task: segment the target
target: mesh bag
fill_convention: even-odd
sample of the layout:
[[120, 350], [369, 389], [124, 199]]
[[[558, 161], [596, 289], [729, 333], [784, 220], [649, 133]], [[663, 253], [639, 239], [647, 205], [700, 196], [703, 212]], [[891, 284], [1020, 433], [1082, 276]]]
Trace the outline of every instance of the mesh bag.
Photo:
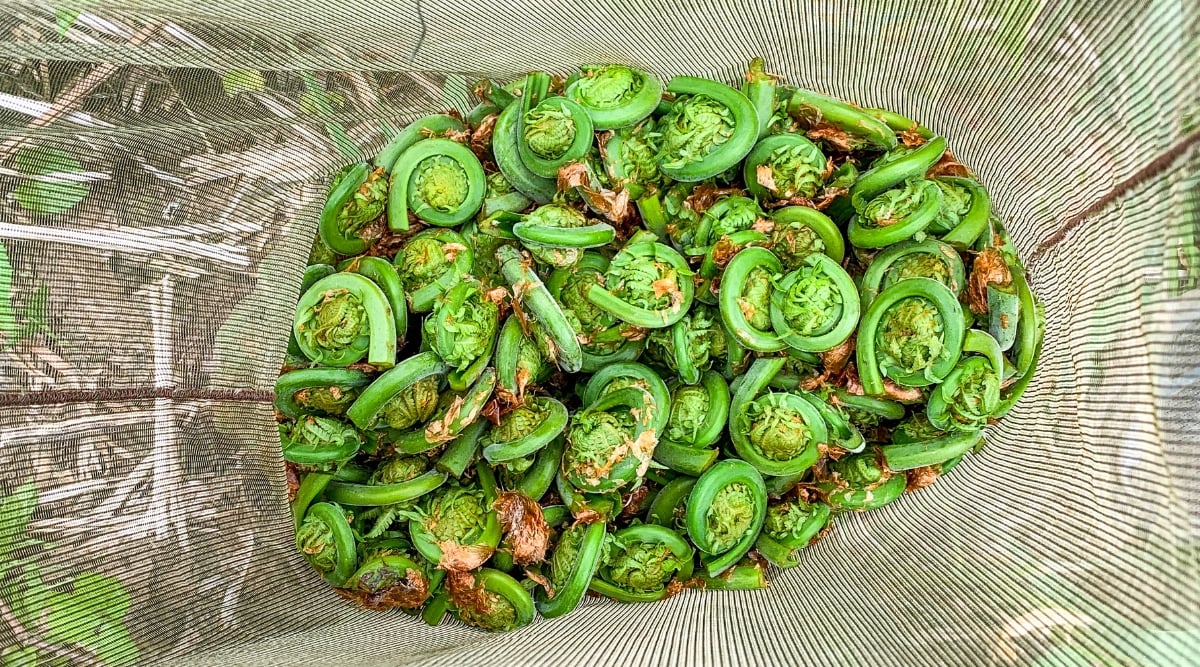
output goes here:
[[[7, 3], [0, 11], [0, 525], [0, 647], [10, 665], [42, 649], [74, 664], [608, 664], [1171, 665], [1200, 664], [1200, 579], [1198, 575], [1200, 386], [1200, 167], [1196, 5], [1177, 1], [866, 3], [849, 0], [765, 4], [697, 1], [649, 8], [645, 3], [598, 0], [537, 9], [486, 1], [276, 3], [64, 0], [51, 7]], [[790, 83], [915, 117], [948, 137], [957, 157], [977, 171], [1009, 226], [1049, 318], [1039, 375], [1011, 416], [987, 431], [988, 446], [942, 482], [875, 513], [844, 518], [795, 571], [775, 572], [766, 592], [686, 592], [653, 606], [624, 606], [589, 598], [573, 615], [494, 636], [453, 624], [430, 629], [407, 615], [357, 612], [314, 576], [295, 550], [271, 398], [328, 174], [379, 149], [383, 131], [445, 107], [468, 109], [470, 81], [599, 60], [634, 63], [665, 79], [680, 72], [733, 81], [755, 54]]]

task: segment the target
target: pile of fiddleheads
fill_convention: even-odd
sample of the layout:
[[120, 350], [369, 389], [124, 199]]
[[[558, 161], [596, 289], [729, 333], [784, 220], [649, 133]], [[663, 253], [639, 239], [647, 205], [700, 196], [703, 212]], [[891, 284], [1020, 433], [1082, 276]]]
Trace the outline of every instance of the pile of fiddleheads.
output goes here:
[[985, 188], [947, 152], [946, 139], [896, 113], [863, 108], [783, 83], [755, 59], [740, 87], [688, 76], [665, 82], [627, 65], [587, 65], [563, 79], [538, 71], [503, 85], [480, 81], [476, 109], [421, 118], [391, 139], [372, 163], [351, 164], [334, 177], [319, 223], [319, 252], [305, 272], [276, 403], [298, 551], [339, 593], [368, 610], [403, 609], [435, 625], [449, 615], [468, 625], [500, 632], [571, 612], [590, 593], [625, 603], [652, 602], [689, 588], [750, 589], [765, 587], [764, 567], [797, 567], [842, 513], [879, 508], [933, 482], [983, 443], [983, 429], [1009, 412], [1030, 382], [1042, 344], [1043, 314]]

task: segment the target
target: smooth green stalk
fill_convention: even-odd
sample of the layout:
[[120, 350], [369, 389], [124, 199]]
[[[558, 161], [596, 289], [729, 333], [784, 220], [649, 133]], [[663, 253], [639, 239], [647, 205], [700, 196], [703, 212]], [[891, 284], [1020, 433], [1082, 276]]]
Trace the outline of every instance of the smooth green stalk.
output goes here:
[[496, 251], [504, 275], [527, 316], [532, 316], [540, 326], [534, 329], [545, 337], [544, 346], [549, 353], [549, 360], [567, 372], [578, 372], [582, 364], [582, 353], [576, 333], [564, 314], [560, 305], [556, 302], [532, 268], [531, 264], [516, 249], [505, 246]]

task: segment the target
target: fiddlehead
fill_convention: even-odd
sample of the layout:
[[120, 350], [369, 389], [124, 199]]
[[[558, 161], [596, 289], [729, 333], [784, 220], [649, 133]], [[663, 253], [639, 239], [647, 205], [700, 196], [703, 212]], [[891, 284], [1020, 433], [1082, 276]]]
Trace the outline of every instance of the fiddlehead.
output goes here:
[[397, 338], [395, 320], [386, 297], [377, 285], [365, 277], [351, 273], [336, 273], [318, 281], [301, 296], [297, 304], [293, 330], [297, 343], [306, 357], [322, 365], [342, 367], [355, 363], [366, 357], [368, 364], [389, 368], [395, 362]]
[[877, 451], [869, 449], [864, 452], [829, 461], [826, 470], [815, 485], [826, 501], [835, 510], [866, 511], [879, 508], [896, 500], [904, 493], [907, 484], [905, 475], [892, 473], [881, 461], [882, 455]]
[[307, 415], [290, 424], [280, 426], [281, 442], [284, 460], [310, 470], [331, 471], [353, 458], [364, 444], [363, 436], [352, 426], [336, 419]]
[[547, 358], [567, 372], [577, 372], [582, 364], [582, 351], [574, 328], [537, 274], [532, 269], [529, 262], [515, 249], [507, 246], [498, 249], [497, 256], [504, 276], [511, 286], [514, 297], [520, 304], [527, 316], [533, 318], [537, 326], [532, 328], [544, 339], [541, 346], [545, 351]]
[[[839, 148], [846, 150], [871, 147], [889, 150], [898, 145], [896, 135], [888, 126], [857, 107], [815, 92], [801, 89], [792, 89], [787, 104], [788, 114], [809, 128], [810, 136], [836, 140]], [[835, 129], [840, 136], [821, 131], [827, 128]]]
[[340, 594], [357, 602], [359, 607], [376, 611], [385, 611], [393, 609], [419, 609], [430, 596], [430, 582], [423, 568], [410, 558], [401, 554], [384, 554], [367, 559], [350, 578], [342, 589], [337, 589]]
[[788, 206], [774, 211], [771, 215], [771, 228], [769, 234], [769, 247], [779, 260], [785, 269], [796, 270], [809, 255], [823, 253], [840, 264], [844, 257], [845, 247], [841, 232], [829, 217], [817, 210], [804, 206]]
[[800, 134], [777, 134], [761, 139], [744, 161], [743, 175], [746, 186], [752, 196], [760, 200], [790, 200], [798, 197], [811, 199], [817, 195], [825, 181], [827, 162], [825, 156], [816, 145]]
[[864, 314], [859, 327], [857, 339], [858, 369], [864, 392], [872, 397], [885, 394], [884, 376], [906, 387], [922, 387], [942, 381], [952, 370], [960, 357], [964, 336], [964, 323], [962, 309], [955, 295], [941, 283], [928, 278], [912, 278], [898, 282], [881, 292]]
[[[463, 587], [450, 589], [449, 596], [456, 617], [466, 625], [494, 632], [509, 631], [532, 623], [535, 612], [534, 602], [529, 592], [522, 584], [503, 572], [488, 568], [483, 568], [469, 576], [470, 583]], [[426, 619], [430, 616], [440, 616], [437, 614], [427, 614]], [[443, 614], [445, 608], [439, 606]]]
[[457, 232], [446, 229], [426, 229], [410, 238], [395, 258], [394, 263], [413, 313], [426, 313], [431, 311], [437, 298], [471, 272], [476, 256], [465, 239]]
[[[396, 455], [384, 460], [365, 483], [346, 482], [337, 480], [331, 481], [326, 488], [325, 494], [329, 501], [355, 507], [374, 507], [393, 506], [422, 497], [440, 487], [448, 479], [444, 472], [429, 470], [429, 463], [425, 458], [402, 455]], [[368, 538], [377, 536], [368, 534]]]
[[657, 436], [661, 436], [666, 427], [670, 409], [670, 391], [666, 384], [654, 370], [642, 364], [634, 362], [619, 362], [607, 366], [597, 371], [588, 381], [580, 395], [585, 405], [591, 405], [606, 395], [626, 387], [635, 387], [650, 393], [650, 402], [646, 405], [650, 413], [647, 418]]
[[691, 576], [693, 568], [693, 550], [686, 540], [673, 530], [657, 525], [634, 525], [616, 532], [610, 537], [607, 554], [591, 584], [591, 590], [622, 603], [651, 602], [662, 599], [668, 595], [668, 584], [673, 580], [686, 580]]
[[481, 566], [492, 554], [501, 539], [501, 528], [496, 514], [491, 508], [495, 496], [482, 488], [466, 486], [457, 483], [451, 483], [429, 497], [409, 523], [411, 540], [417, 551], [432, 564], [450, 570], [470, 570]]
[[502, 416], [498, 424], [494, 425], [482, 439], [482, 453], [489, 463], [499, 463], [527, 457], [546, 446], [560, 434], [566, 426], [568, 417], [567, 409], [561, 402], [549, 397], [538, 397], [530, 400]]
[[770, 300], [770, 315], [772, 326], [781, 340], [795, 349], [807, 352], [824, 352], [838, 347], [852, 335], [858, 323], [860, 312], [859, 294], [851, 277], [838, 263], [823, 254], [813, 254], [806, 258], [801, 266], [778, 282]]
[[388, 173], [392, 172], [397, 162], [404, 153], [416, 143], [430, 137], [443, 136], [452, 132], [461, 132], [466, 129], [462, 121], [453, 116], [442, 114], [437, 114], [424, 117], [410, 124], [397, 134], [381, 149], [374, 162], [376, 166], [381, 168]]
[[727, 459], [714, 465], [696, 481], [688, 497], [685, 518], [688, 536], [702, 553], [701, 559], [709, 576], [715, 576], [730, 568], [752, 547], [764, 521], [767, 503], [765, 486], [761, 475], [751, 465], [736, 459]]
[[684, 474], [697, 476], [701, 474], [716, 461], [719, 451], [713, 447], [722, 436], [729, 414], [730, 394], [727, 382], [716, 372], [710, 370], [704, 372], [701, 383], [697, 385], [682, 384], [676, 387], [671, 396], [669, 418], [663, 434], [654, 451], [654, 459], [669, 468]]
[[905, 406], [895, 401], [867, 396], [851, 394], [843, 390], [839, 389], [834, 391], [831, 400], [844, 409], [852, 425], [864, 432], [872, 431], [885, 422], [902, 420], [906, 413]]
[[574, 487], [585, 492], [602, 493], [636, 486], [650, 464], [656, 441], [652, 420], [656, 411], [653, 397], [645, 390], [635, 386], [629, 386], [606, 394], [598, 398], [584, 409], [572, 415], [566, 433], [567, 445], [564, 452], [562, 467], [564, 477]]
[[509, 315], [501, 329], [497, 342], [495, 355], [499, 389], [516, 401], [523, 399], [526, 389], [543, 381], [549, 376], [550, 367], [534, 340], [524, 334], [520, 320], [517, 315]]
[[1004, 375], [1004, 358], [998, 342], [988, 334], [978, 330], [968, 329], [966, 335], [963, 350], [984, 356], [969, 356], [962, 359], [955, 368], [931, 393], [927, 407], [927, 416], [932, 426], [945, 431], [981, 430], [1000, 407], [1001, 397], [1001, 382]]
[[940, 236], [943, 242], [962, 249], [970, 248], [987, 229], [991, 211], [990, 197], [985, 188], [976, 181], [962, 177], [944, 176], [932, 180], [941, 190], [943, 204], [934, 220], [929, 227], [929, 231]]
[[709, 247], [723, 238], [735, 233], [752, 229], [764, 219], [764, 213], [754, 199], [735, 195], [722, 197], [705, 210], [701, 216], [695, 239], [696, 246], [685, 250], [690, 255], [704, 254]]
[[495, 172], [487, 175], [487, 188], [478, 218], [485, 219], [499, 212], [518, 213], [527, 209], [533, 201], [528, 197], [516, 190], [503, 173]]
[[695, 239], [700, 227], [701, 214], [694, 209], [690, 199], [698, 184], [683, 182], [676, 182], [668, 186], [661, 196], [661, 208], [666, 234], [673, 247], [683, 253], [700, 245]]
[[859, 200], [855, 199], [857, 214], [849, 221], [848, 238], [851, 244], [860, 248], [880, 248], [906, 240], [923, 231], [933, 221], [941, 204], [941, 191], [933, 182], [921, 179], [906, 181], [903, 186], [885, 190], [859, 206]]
[[743, 377], [734, 392], [730, 409], [730, 436], [738, 455], [764, 475], [777, 476], [796, 475], [813, 466], [820, 456], [819, 445], [828, 442], [827, 425], [819, 412], [801, 394], [769, 392], [759, 395], [782, 366], [783, 358], [758, 359]]
[[355, 541], [344, 511], [338, 505], [322, 502], [310, 507], [296, 534], [296, 546], [306, 560], [334, 587], [341, 587], [354, 572], [357, 558]]
[[424, 335], [433, 351], [451, 368], [451, 380], [455, 372], [462, 373], [473, 367], [482, 368], [492, 356], [498, 327], [498, 306], [486, 296], [484, 286], [474, 279], [466, 278], [448, 290], [442, 299], [437, 302], [431, 315], [425, 320]]
[[677, 373], [686, 384], [698, 384], [701, 380], [702, 374], [710, 368], [714, 358], [724, 357], [726, 344], [718, 313], [710, 307], [697, 305], [683, 318], [669, 328], [652, 330], [647, 338], [646, 353], [649, 358]]
[[404, 360], [375, 379], [359, 396], [347, 410], [347, 416], [358, 428], [371, 429], [380, 424], [396, 429], [406, 429], [432, 418], [437, 406], [441, 381], [449, 369], [433, 352], [424, 352]]
[[497, 379], [494, 369], [485, 367], [471, 387], [459, 392], [444, 392], [439, 398], [434, 417], [423, 427], [401, 433], [391, 432], [394, 447], [397, 451], [413, 454], [425, 452], [445, 443], [451, 442], [478, 419], [493, 393]]
[[554, 618], [572, 611], [581, 601], [602, 561], [607, 537], [604, 522], [578, 523], [564, 530], [561, 535], [550, 559], [550, 581], [553, 592], [543, 590], [539, 594], [537, 602], [538, 611], [546, 618]]
[[399, 275], [392, 263], [383, 258], [362, 256], [354, 258], [339, 265], [338, 270], [362, 275], [373, 281], [385, 295], [392, 312], [398, 340], [398, 347], [402, 347], [407, 333], [408, 321], [408, 304]]
[[897, 472], [947, 464], [979, 446], [982, 442], [982, 430], [963, 430], [951, 433], [943, 431], [932, 425], [924, 414], [917, 413], [902, 423], [893, 431], [891, 443], [881, 447], [887, 469]]
[[688, 499], [697, 479], [689, 476], [681, 476], [665, 484], [655, 496], [646, 513], [646, 523], [664, 526], [681, 533], [686, 532], [686, 512]]
[[784, 349], [788, 345], [771, 330], [770, 305], [773, 289], [772, 278], [782, 272], [782, 267], [778, 259], [768, 250], [756, 247], [748, 247], [737, 253], [729, 263], [722, 278], [718, 298], [720, 314], [727, 332], [743, 346], [754, 351], [768, 353]]
[[648, 117], [659, 104], [662, 93], [662, 85], [658, 80], [644, 71], [623, 65], [587, 65], [580, 67], [580, 75], [566, 87], [565, 96], [583, 108], [591, 119], [594, 129], [599, 131], [622, 128], [634, 125]]
[[[520, 126], [522, 111], [522, 104], [514, 103], [506, 106], [499, 116], [493, 130], [492, 141], [492, 151], [499, 169], [515, 189], [539, 204], [547, 204], [553, 200], [557, 192], [555, 179], [540, 176], [529, 169], [523, 161], [519, 146], [522, 141]], [[537, 95], [538, 91], [534, 91], [526, 88], [524, 95]]]
[[570, 268], [579, 262], [585, 249], [607, 245], [615, 239], [615, 229], [607, 223], [590, 223], [582, 212], [562, 204], [549, 204], [538, 208], [513, 225], [512, 231], [535, 258], [556, 268]]
[[654, 242], [637, 242], [626, 246], [612, 259], [606, 272], [604, 286], [590, 285], [587, 294], [588, 300], [618, 319], [633, 325], [648, 328], [665, 328], [682, 319], [690, 307], [694, 296], [694, 285], [691, 279], [692, 273], [683, 257], [669, 246]]
[[276, 382], [275, 406], [284, 416], [296, 420], [303, 414], [313, 412], [334, 416], [342, 416], [358, 396], [362, 388], [371, 382], [370, 376], [358, 370], [313, 368], [295, 370], [281, 375]]
[[964, 265], [957, 251], [947, 244], [932, 240], [919, 241], [906, 241], [884, 249], [872, 260], [863, 276], [861, 288], [863, 306], [867, 307], [878, 296], [879, 292], [905, 279], [921, 277], [936, 280], [944, 285], [957, 296], [961, 294], [966, 284]]
[[658, 130], [662, 137], [659, 158], [660, 169], [673, 180], [689, 182], [700, 181], [718, 175], [740, 162], [752, 148], [758, 136], [758, 123], [755, 108], [741, 92], [723, 84], [692, 77], [675, 77], [668, 84], [667, 91], [677, 96], [669, 110], [659, 121]]
[[468, 220], [480, 210], [487, 187], [486, 177], [478, 158], [466, 146], [447, 139], [426, 139], [416, 143], [400, 156], [392, 174], [387, 205], [388, 227], [394, 231], [408, 231], [410, 212], [426, 223], [441, 227], [455, 226]]
[[796, 567], [800, 562], [800, 552], [816, 540], [829, 523], [831, 512], [829, 505], [821, 502], [807, 502], [797, 498], [776, 502], [768, 508], [762, 531], [757, 540], [755, 546], [758, 552], [774, 565], [783, 568]]
[[341, 255], [355, 255], [364, 251], [382, 234], [382, 229], [371, 224], [383, 213], [387, 200], [388, 186], [384, 169], [372, 170], [363, 162], [348, 167], [334, 177], [319, 223], [319, 236], [322, 242], [333, 251]]
[[880, 194], [903, 183], [921, 179], [928, 170], [942, 157], [946, 147], [945, 138], [935, 137], [916, 148], [899, 146], [886, 153], [874, 162], [871, 169], [860, 175], [850, 188], [849, 194], [856, 209], [861, 209], [864, 204]]
[[[648, 120], [635, 127], [621, 129], [614, 132], [600, 146], [604, 169], [614, 188], [627, 191], [633, 199], [639, 198], [649, 189], [661, 185], [663, 178], [657, 160], [659, 148], [658, 137], [653, 120]], [[650, 221], [646, 220], [646, 211], [643, 206], [642, 211], [647, 228], [651, 228]]]
[[519, 136], [517, 146], [521, 160], [532, 173], [545, 178], [555, 178], [560, 168], [569, 163], [583, 158], [589, 152], [594, 140], [594, 128], [589, 112], [577, 102], [564, 97], [548, 97], [539, 101], [533, 96], [523, 96], [522, 101], [523, 108], [518, 124]]

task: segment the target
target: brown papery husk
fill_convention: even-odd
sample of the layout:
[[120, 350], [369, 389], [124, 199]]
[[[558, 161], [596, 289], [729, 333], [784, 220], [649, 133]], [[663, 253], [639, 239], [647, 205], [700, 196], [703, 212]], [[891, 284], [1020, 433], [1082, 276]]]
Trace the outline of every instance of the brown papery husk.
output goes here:
[[295, 465], [290, 462], [285, 462], [286, 479], [287, 487], [287, 495], [289, 503], [294, 502], [298, 492], [300, 484], [300, 478], [299, 473]]
[[822, 122], [818, 122], [812, 125], [806, 132], [807, 138], [816, 141], [821, 141], [838, 151], [845, 153], [852, 152], [858, 148], [859, 142], [850, 134], [834, 125]]
[[927, 171], [926, 178], [934, 178], [942, 176], [957, 176], [969, 178], [974, 177], [969, 168], [956, 160], [950, 150], [946, 150], [937, 163]]
[[452, 541], [445, 541], [436, 543], [443, 555], [437, 566], [450, 572], [472, 570], [482, 566], [494, 553], [494, 548], [484, 544], [470, 545], [464, 546]]
[[820, 353], [820, 357], [825, 368], [832, 374], [837, 374], [843, 371], [846, 367], [856, 347], [856, 336], [849, 336], [847, 339], [837, 346], [830, 350]]
[[375, 611], [386, 611], [397, 608], [412, 609], [420, 607], [429, 596], [428, 582], [420, 571], [410, 568], [406, 570], [406, 577], [404, 583], [399, 583], [382, 591], [374, 593], [356, 589], [335, 588], [336, 592], [344, 598], [354, 601], [362, 608]]
[[520, 565], [529, 565], [544, 561], [550, 539], [550, 527], [545, 521], [541, 506], [534, 500], [517, 491], [500, 491], [492, 507], [497, 513], [506, 541], [510, 548], [514, 563]]
[[618, 517], [620, 519], [632, 519], [640, 515], [644, 507], [642, 506], [649, 493], [649, 488], [644, 484], [624, 496], [622, 510]]
[[977, 315], [982, 315], [988, 313], [987, 286], [993, 284], [1004, 287], [1010, 286], [1012, 278], [1010, 270], [1002, 253], [994, 248], [986, 248], [975, 255], [971, 266], [966, 293], [966, 302], [971, 312]]
[[494, 128], [498, 118], [498, 114], [490, 114], [482, 119], [478, 125], [471, 134], [469, 146], [474, 154], [483, 162], [491, 158], [491, 145]]
[[468, 571], [460, 571], [450, 570], [447, 575], [445, 584], [448, 596], [453, 605], [460, 610], [470, 610], [479, 615], [487, 615], [491, 610], [491, 604], [484, 586], [476, 586], [475, 575]]
[[702, 214], [723, 196], [732, 195], [743, 195], [744, 191], [739, 188], [719, 188], [709, 183], [703, 183], [694, 188], [692, 192], [684, 201], [684, 205], [698, 214]]
[[912, 469], [905, 472], [907, 481], [905, 492], [910, 493], [932, 485], [940, 475], [941, 465], [933, 465]]

